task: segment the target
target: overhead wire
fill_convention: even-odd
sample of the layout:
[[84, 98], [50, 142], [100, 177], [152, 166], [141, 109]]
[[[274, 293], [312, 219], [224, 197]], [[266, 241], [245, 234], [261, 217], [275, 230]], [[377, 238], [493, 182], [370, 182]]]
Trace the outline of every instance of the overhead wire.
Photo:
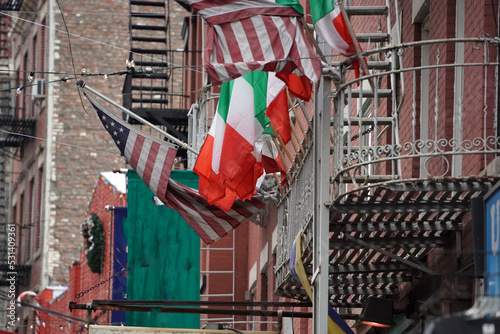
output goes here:
[[[96, 153], [100, 153], [112, 156], [115, 156], [120, 157], [121, 155], [114, 153], [107, 152], [103, 151], [99, 151], [85, 147], [56, 141], [52, 141], [56, 144], [70, 147], [88, 151]], [[18, 136], [33, 139], [45, 141], [48, 139], [44, 138], [29, 135], [18, 133], [7, 131], [9, 130], [0, 129], [0, 131], [10, 135]]]
[[[65, 77], [60, 79], [51, 81], [46, 81], [38, 84], [47, 84], [51, 85], [68, 104], [70, 108], [78, 114], [81, 112], [75, 107], [70, 99], [59, 89], [52, 83], [59, 82], [64, 82], [68, 83], [71, 81], [67, 78], [69, 77]], [[108, 136], [104, 136], [102, 131], [97, 130], [95, 126], [84, 117], [82, 117], [99, 136], [107, 143], [112, 144]], [[37, 73], [36, 69], [37, 71], [36, 65], [32, 63], [26, 54], [22, 57], [28, 62], [30, 66], [35, 69], [35, 71], [24, 71], [22, 72]], [[23, 86], [33, 86], [36, 84], [26, 84], [28, 85], [23, 85], [6, 89], [7, 90], [14, 89], [19, 90], [17, 89], [22, 89]], [[14, 43], [11, 43], [11, 47], [15, 49], [16, 51], [20, 51]], [[48, 27], [43, 25], [41, 26]], [[1, 11], [0, 14], [1, 16]]]
[[[55, 0], [60, 12], [63, 23], [67, 34], [69, 50], [71, 62], [73, 70], [73, 75], [76, 82], [77, 77], [72, 49], [71, 41], [69, 33], [69, 30], [67, 26], [65, 18], [64, 13], [60, 5], [59, 0]], [[77, 89], [79, 97], [82, 107], [87, 114], [88, 114], [83, 102], [80, 90]]]

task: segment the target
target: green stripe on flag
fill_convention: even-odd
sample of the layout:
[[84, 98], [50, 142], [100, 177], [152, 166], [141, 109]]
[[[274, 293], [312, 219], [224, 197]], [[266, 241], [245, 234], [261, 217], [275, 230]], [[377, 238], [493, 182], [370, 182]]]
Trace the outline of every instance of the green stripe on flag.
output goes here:
[[275, 2], [281, 5], [286, 6], [292, 7], [296, 11], [299, 13], [303, 15], [304, 13], [303, 8], [299, 1], [295, 0], [276, 0]]
[[232, 91], [234, 84], [234, 80], [230, 81], [222, 84], [219, 99], [218, 105], [217, 112], [220, 116], [222, 120], [226, 123], [229, 110], [229, 108], [231, 101]]
[[314, 24], [324, 17], [324, 16], [328, 14], [334, 10], [334, 1], [332, 0], [309, 0], [312, 19]]

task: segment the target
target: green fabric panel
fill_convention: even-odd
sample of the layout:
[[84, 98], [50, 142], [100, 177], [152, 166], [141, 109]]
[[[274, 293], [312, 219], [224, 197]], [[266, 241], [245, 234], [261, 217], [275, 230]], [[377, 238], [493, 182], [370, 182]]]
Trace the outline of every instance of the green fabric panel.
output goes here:
[[[133, 170], [129, 170], [128, 177], [127, 205], [128, 213], [124, 226], [124, 230], [128, 245], [128, 265], [130, 269], [127, 274], [127, 300], [186, 300], [199, 301], [200, 297], [200, 238], [182, 218], [176, 211], [163, 206], [156, 206], [153, 201], [153, 194]], [[150, 312], [127, 312], [126, 319], [126, 326], [162, 327], [167, 328], [199, 328], [200, 320], [199, 314], [161, 313], [156, 310]], [[178, 171], [174, 170], [171, 174], [171, 178], [190, 187], [197, 189], [198, 185], [198, 177], [193, 171]]]

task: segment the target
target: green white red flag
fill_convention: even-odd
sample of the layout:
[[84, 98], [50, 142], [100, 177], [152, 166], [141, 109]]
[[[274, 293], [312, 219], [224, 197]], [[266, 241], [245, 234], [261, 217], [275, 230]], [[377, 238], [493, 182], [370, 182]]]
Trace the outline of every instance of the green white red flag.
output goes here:
[[193, 169], [200, 177], [199, 193], [211, 204], [215, 204], [225, 210], [230, 208], [236, 198], [243, 200], [252, 198], [259, 178], [265, 173], [281, 172], [283, 179], [285, 174], [285, 169], [274, 145], [269, 136], [264, 135], [264, 131], [269, 121], [266, 117], [267, 101], [267, 72], [252, 72], [222, 85], [218, 107], [212, 125]]
[[[333, 48], [342, 54], [348, 57], [357, 53], [355, 43], [359, 44], [358, 39], [353, 40], [347, 26], [340, 9], [340, 7], [335, 5], [333, 0], [309, 0], [311, 13], [315, 29], [319, 36]], [[356, 73], [356, 77], [359, 77], [360, 71], [360, 61], [358, 59], [352, 63]]]

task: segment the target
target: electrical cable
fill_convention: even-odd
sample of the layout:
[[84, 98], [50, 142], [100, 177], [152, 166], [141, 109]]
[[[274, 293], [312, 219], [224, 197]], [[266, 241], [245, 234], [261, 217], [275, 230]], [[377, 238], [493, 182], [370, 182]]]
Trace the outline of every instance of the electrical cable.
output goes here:
[[[60, 5], [59, 0], [55, 0], [61, 14], [62, 19], [67, 34], [69, 50], [73, 71], [74, 79], [77, 80], [77, 76], [75, 67], [74, 60], [71, 43], [69, 32], [66, 22], [65, 18], [64, 13]], [[83, 109], [88, 115], [88, 113], [84, 105], [80, 90], [77, 89], [79, 97]]]
[[[121, 155], [112, 153], [110, 152], [99, 151], [81, 146], [66, 143], [54, 141], [55, 144], [57, 144], [71, 147], [92, 152], [97, 153], [105, 154], [110, 156], [121, 157]], [[44, 138], [43, 138], [24, 134], [12, 132], [2, 129], [0, 129], [0, 131], [4, 132], [10, 135], [14, 135], [23, 137], [45, 141], [48, 139]]]

